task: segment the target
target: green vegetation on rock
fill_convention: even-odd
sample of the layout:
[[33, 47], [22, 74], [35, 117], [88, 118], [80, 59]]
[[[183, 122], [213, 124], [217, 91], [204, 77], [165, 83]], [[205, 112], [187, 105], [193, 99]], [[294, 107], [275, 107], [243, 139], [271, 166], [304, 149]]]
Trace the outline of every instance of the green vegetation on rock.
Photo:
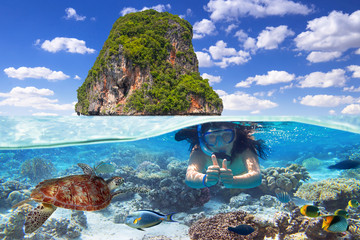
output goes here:
[[[88, 115], [89, 106], [92, 101], [89, 95], [89, 89], [91, 89], [96, 81], [102, 81], [104, 75], [113, 67], [112, 63], [118, 61], [119, 57], [124, 56], [133, 66], [137, 66], [143, 69], [149, 69], [151, 74], [152, 79], [145, 83], [131, 95], [127, 101], [125, 106], [118, 105], [115, 107], [123, 107], [124, 112], [138, 112], [148, 114], [171, 114], [179, 112], [185, 112], [189, 107], [191, 102], [190, 95], [192, 94], [203, 97], [208, 104], [216, 109], [222, 109], [222, 101], [209, 85], [208, 80], [202, 78], [197, 70], [197, 62], [195, 53], [191, 42], [192, 38], [192, 27], [189, 22], [174, 15], [165, 12], [161, 13], [154, 10], [148, 10], [143, 12], [131, 13], [119, 18], [114, 24], [108, 38], [98, 56], [83, 85], [77, 90], [78, 94], [78, 102], [74, 108], [83, 115]], [[172, 64], [167, 60], [171, 52], [175, 51], [174, 47], [171, 43], [171, 38], [175, 38], [189, 46], [187, 51], [176, 51], [176, 58], [182, 61], [180, 64]], [[185, 64], [187, 66], [193, 66], [193, 69], [184, 69]]]

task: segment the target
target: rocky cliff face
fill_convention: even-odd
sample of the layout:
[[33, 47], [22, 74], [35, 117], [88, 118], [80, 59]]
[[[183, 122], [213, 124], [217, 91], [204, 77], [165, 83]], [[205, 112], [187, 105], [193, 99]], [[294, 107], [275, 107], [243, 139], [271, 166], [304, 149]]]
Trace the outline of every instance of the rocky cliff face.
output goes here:
[[153, 10], [148, 10], [143, 12], [127, 14], [116, 21], [104, 46], [83, 84], [78, 90], [78, 102], [75, 109], [78, 114], [87, 115], [211, 115], [220, 115], [223, 108], [222, 101], [209, 85], [207, 80], [202, 79], [198, 71], [198, 62], [192, 46], [192, 27], [188, 22], [168, 13], [159, 13]]

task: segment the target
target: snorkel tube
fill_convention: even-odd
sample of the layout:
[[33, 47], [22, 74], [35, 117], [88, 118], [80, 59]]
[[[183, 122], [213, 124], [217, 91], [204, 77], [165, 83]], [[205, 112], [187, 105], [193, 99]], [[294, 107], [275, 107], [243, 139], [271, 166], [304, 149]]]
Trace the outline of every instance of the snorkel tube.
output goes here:
[[226, 160], [231, 161], [231, 156], [228, 155], [224, 152], [214, 152], [209, 149], [206, 143], [203, 138], [202, 131], [202, 126], [200, 123], [197, 127], [198, 138], [199, 140], [201, 150], [208, 156], [211, 157], [213, 153], [217, 158], [224, 159], [228, 159]]

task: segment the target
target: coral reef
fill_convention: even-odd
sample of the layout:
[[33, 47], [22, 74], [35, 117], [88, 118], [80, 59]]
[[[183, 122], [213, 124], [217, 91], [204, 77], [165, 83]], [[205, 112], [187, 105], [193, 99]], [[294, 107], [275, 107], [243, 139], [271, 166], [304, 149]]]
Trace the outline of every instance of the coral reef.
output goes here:
[[[203, 239], [215, 239], [219, 240], [238, 239], [248, 239], [261, 240], [266, 237], [270, 237], [274, 238], [278, 232], [277, 228], [271, 225], [271, 223], [256, 220], [254, 216], [247, 213], [243, 211], [236, 211], [238, 212], [222, 213], [218, 214], [210, 218], [202, 219], [196, 222], [190, 227], [189, 231], [189, 235], [192, 240]], [[254, 232], [246, 236], [242, 236], [235, 233], [229, 231], [227, 227], [234, 227], [241, 224], [247, 224], [252, 226], [255, 230]]]
[[0, 232], [0, 237], [5, 240], [11, 240], [22, 239], [25, 235], [23, 231], [23, 222], [24, 224], [26, 214], [32, 209], [32, 206], [28, 204], [24, 204], [12, 212], [5, 226], [4, 230], [1, 234]]
[[360, 197], [360, 181], [355, 179], [335, 178], [333, 179], [328, 179], [320, 181], [321, 182], [308, 183], [301, 186], [294, 195], [300, 198], [310, 201], [316, 201], [321, 203], [327, 210], [331, 211], [335, 211], [336, 209], [343, 208], [343, 209], [347, 206], [347, 202], [351, 199]]
[[29, 178], [33, 183], [37, 183], [41, 181], [42, 180], [53, 177], [52, 173], [56, 170], [53, 164], [48, 160], [41, 158], [35, 157], [37, 158], [30, 159], [25, 161], [21, 166], [21, 174], [24, 176]]
[[292, 164], [286, 168], [276, 167], [271, 167], [261, 171], [262, 175], [262, 182], [260, 186], [252, 190], [246, 191], [252, 193], [261, 191], [260, 195], [268, 194], [273, 195], [277, 192], [284, 191], [289, 193], [297, 190], [297, 188], [301, 185], [301, 181], [306, 181], [310, 179], [310, 176], [305, 167], [297, 164]]
[[279, 239], [291, 240], [300, 239], [316, 240], [321, 239], [332, 240], [339, 239], [342, 235], [342, 233], [335, 233], [327, 232], [322, 229], [322, 218], [310, 218], [302, 216], [300, 212], [300, 208], [296, 207], [294, 210], [289, 213], [283, 212], [278, 212], [274, 217], [274, 222], [275, 226], [279, 228]]
[[339, 176], [341, 178], [353, 178], [359, 180], [360, 180], [360, 169], [348, 169], [350, 170], [345, 170], [340, 173]]
[[[186, 171], [186, 165], [182, 164], [177, 164], [172, 161], [168, 166], [167, 172], [169, 172], [169, 168], [173, 172], [179, 172], [179, 175], [169, 175], [169, 177], [163, 179], [158, 183], [157, 187], [150, 191], [148, 198], [153, 208], [164, 209], [171, 211], [186, 211], [194, 207], [201, 206], [210, 200], [210, 193], [209, 189], [194, 189], [187, 186], [184, 182]], [[175, 166], [178, 166], [178, 170], [175, 170]]]
[[32, 186], [25, 184], [18, 181], [10, 180], [9, 181], [5, 181], [2, 179], [0, 179], [0, 206], [5, 207], [10, 207], [17, 203], [26, 198], [30, 195], [30, 191], [26, 190]]
[[313, 157], [309, 157], [311, 158], [308, 158], [302, 161], [302, 164], [306, 169], [311, 170], [317, 170], [323, 166], [323, 165], [322, 161], [317, 158]]

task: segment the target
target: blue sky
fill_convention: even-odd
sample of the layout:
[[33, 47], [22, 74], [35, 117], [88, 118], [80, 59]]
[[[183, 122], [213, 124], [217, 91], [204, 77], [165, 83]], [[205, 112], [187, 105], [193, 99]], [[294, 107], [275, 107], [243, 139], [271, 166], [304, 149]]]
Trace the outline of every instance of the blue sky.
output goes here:
[[0, 5], [0, 115], [74, 115], [74, 105], [77, 101], [76, 91], [85, 79], [110, 31], [114, 22], [126, 13], [152, 8], [159, 11], [165, 11], [181, 16], [193, 25], [194, 34], [193, 43], [199, 62], [199, 70], [202, 76], [209, 79], [212, 87], [223, 98], [224, 108], [223, 115], [299, 115], [308, 116], [331, 115], [360, 115], [360, 7], [357, 0], [328, 1], [322, 0], [302, 1], [292, 0], [250, 0], [162, 1], [143, 1], [109, 0], [97, 1], [63, 0], [59, 1], [37, 0], [1, 0]]

